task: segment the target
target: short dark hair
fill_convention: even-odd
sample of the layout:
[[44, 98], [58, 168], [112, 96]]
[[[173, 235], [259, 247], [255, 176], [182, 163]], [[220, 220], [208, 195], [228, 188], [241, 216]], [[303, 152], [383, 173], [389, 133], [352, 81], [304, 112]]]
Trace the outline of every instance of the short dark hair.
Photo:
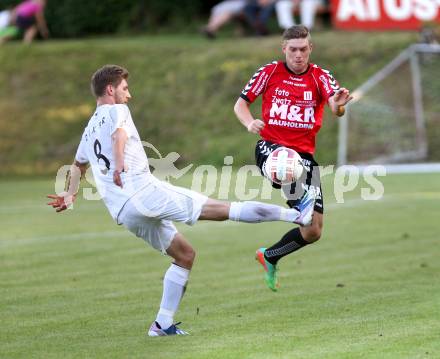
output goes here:
[[292, 39], [302, 39], [307, 38], [311, 40], [310, 32], [308, 28], [306, 26], [302, 25], [295, 25], [285, 30], [282, 36], [283, 41], [286, 41]]
[[95, 97], [100, 97], [104, 95], [106, 87], [110, 84], [116, 87], [120, 84], [123, 79], [127, 79], [129, 75], [128, 70], [120, 66], [116, 65], [106, 65], [96, 71], [92, 76], [91, 81], [91, 88], [92, 92]]

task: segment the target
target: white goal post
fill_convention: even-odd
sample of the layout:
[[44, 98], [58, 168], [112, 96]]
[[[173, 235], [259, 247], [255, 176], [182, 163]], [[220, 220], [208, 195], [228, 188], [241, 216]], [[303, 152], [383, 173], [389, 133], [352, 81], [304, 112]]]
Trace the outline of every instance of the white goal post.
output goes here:
[[[353, 99], [346, 107], [345, 115], [339, 121], [338, 155], [337, 162], [339, 166], [349, 164], [361, 165], [376, 164], [386, 165], [388, 172], [440, 172], [440, 158], [436, 151], [430, 151], [430, 143], [435, 140], [436, 136], [430, 136], [429, 128], [440, 128], [440, 45], [420, 44], [414, 44], [405, 50], [353, 92]], [[436, 140], [440, 149], [440, 139]]]

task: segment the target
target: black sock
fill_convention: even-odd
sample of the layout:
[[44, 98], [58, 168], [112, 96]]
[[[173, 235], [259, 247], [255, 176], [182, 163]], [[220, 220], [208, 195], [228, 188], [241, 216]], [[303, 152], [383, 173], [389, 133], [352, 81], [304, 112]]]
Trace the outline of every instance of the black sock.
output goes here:
[[268, 248], [266, 250], [264, 254], [266, 260], [272, 264], [277, 264], [278, 260], [285, 256], [306, 246], [309, 242], [305, 241], [301, 233], [299, 228], [297, 227], [286, 233], [279, 242]]

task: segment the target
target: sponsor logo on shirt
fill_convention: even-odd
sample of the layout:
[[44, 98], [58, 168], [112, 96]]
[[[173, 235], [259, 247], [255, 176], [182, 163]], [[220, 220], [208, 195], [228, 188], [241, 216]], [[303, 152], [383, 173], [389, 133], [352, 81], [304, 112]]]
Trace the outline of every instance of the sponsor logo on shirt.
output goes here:
[[[295, 122], [308, 123], [315, 123], [314, 112], [314, 107], [308, 107], [304, 108], [294, 105], [289, 106], [288, 104], [279, 104], [274, 102], [271, 107], [269, 117], [270, 115], [269, 125], [272, 119], [278, 118], [282, 120], [286, 120]], [[273, 120], [272, 124], [275, 124]]]
[[[335, 91], [339, 89], [339, 87], [337, 83], [335, 78], [333, 76], [328, 70], [322, 69], [323, 72], [328, 75], [327, 79], [330, 85], [331, 89]], [[322, 82], [322, 79], [321, 80]]]
[[302, 83], [298, 83], [291, 81], [287, 80], [283, 80], [283, 83], [288, 85], [302, 87], [306, 87], [307, 85]]
[[[268, 76], [266, 73], [263, 82], [264, 83], [261, 83], [262, 79], [261, 77], [259, 78], [260, 75], [263, 70], [268, 66], [272, 64], [277, 64], [276, 60], [273, 62], [265, 65], [258, 69], [257, 71], [252, 77], [245, 87], [242, 92], [243, 95], [247, 96], [248, 92], [254, 87], [254, 91], [253, 92], [258, 96], [262, 90], [265, 84], [265, 82], [268, 78]], [[257, 79], [258, 78], [257, 84], [253, 85]]]
[[304, 94], [304, 100], [308, 101], [312, 100], [312, 91], [304, 91], [303, 96]]
[[259, 96], [261, 93], [266, 84], [269, 77], [269, 75], [267, 74], [263, 74], [258, 80], [253, 91], [256, 96]]
[[310, 123], [293, 122], [291, 121], [274, 119], [270, 119], [268, 122], [269, 125], [273, 125], [277, 126], [293, 128], [306, 129], [312, 130], [314, 128], [314, 124]]
[[322, 82], [326, 92], [329, 93], [331, 92], [327, 78], [325, 75], [320, 75], [319, 78], [320, 81]]

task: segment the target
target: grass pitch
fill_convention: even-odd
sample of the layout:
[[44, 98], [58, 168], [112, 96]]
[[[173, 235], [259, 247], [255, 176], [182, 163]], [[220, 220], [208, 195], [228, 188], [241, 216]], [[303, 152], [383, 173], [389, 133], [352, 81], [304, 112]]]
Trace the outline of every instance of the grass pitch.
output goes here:
[[182, 328], [192, 333], [187, 337], [148, 338], [144, 333], [154, 319], [160, 301], [162, 277], [170, 262], [113, 222], [101, 202], [79, 200], [72, 211], [58, 215], [45, 205], [45, 194], [53, 192], [53, 180], [0, 181], [0, 269], [0, 358], [220, 358], [253, 358], [440, 358], [439, 210], [440, 194], [438, 174], [396, 175], [384, 177], [385, 195], [380, 201], [362, 201], [358, 190], [349, 193], [344, 204], [337, 204], [332, 196], [332, 178], [324, 182], [326, 212], [324, 233], [321, 241], [280, 261], [281, 290], [273, 294], [264, 285], [261, 270], [253, 259], [255, 248], [270, 244], [291, 227], [282, 223], [252, 225], [232, 223], [199, 223], [192, 227], [179, 226], [196, 248], [198, 254], [187, 291], [176, 319], [183, 322]]

